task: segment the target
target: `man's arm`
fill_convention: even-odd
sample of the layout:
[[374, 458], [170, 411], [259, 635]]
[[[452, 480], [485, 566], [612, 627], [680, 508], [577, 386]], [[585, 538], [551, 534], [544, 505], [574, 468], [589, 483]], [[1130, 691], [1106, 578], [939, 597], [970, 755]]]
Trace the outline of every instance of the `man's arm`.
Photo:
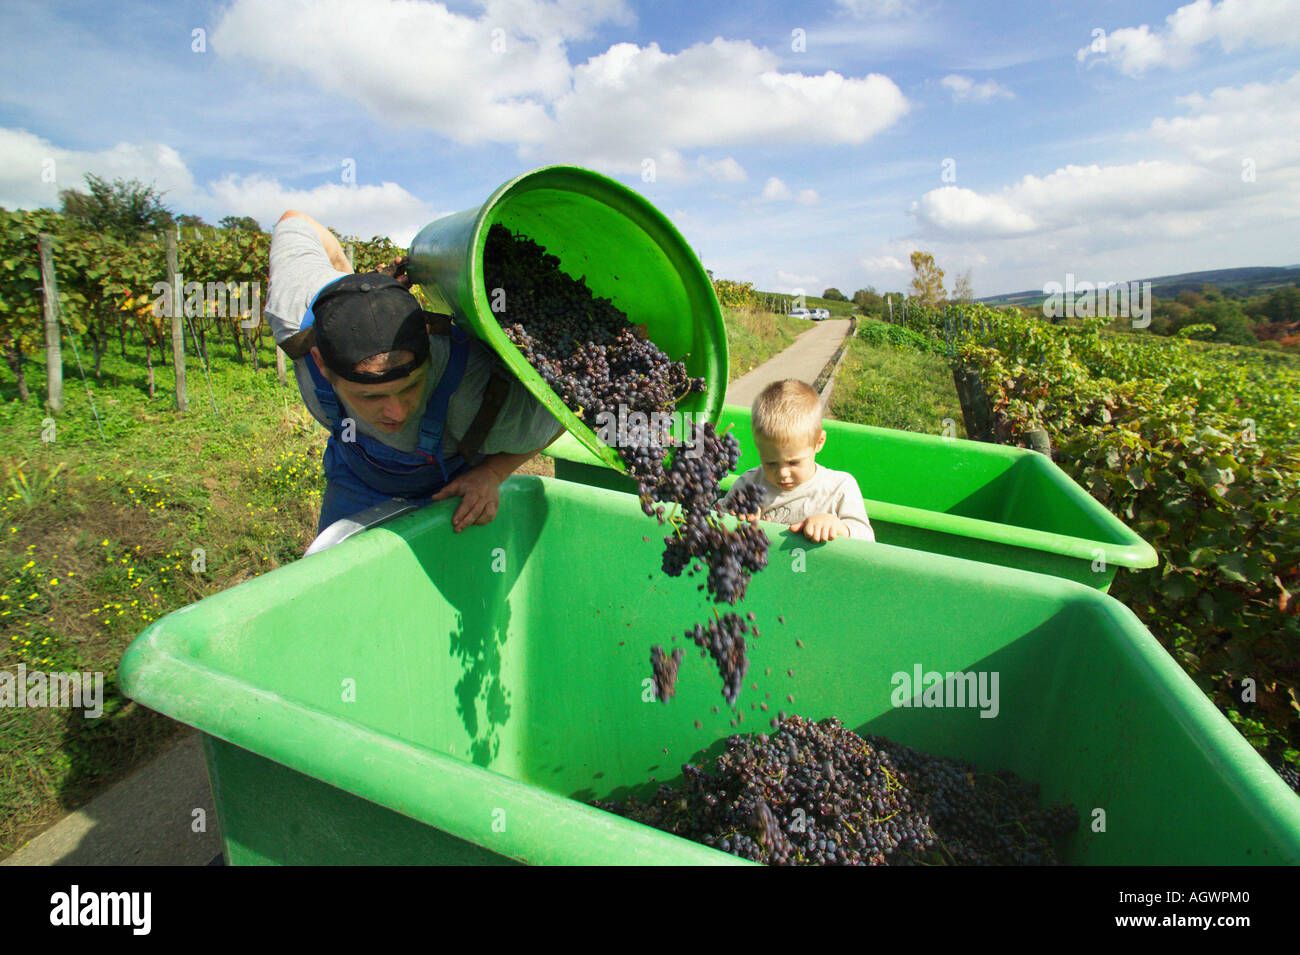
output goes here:
[[533, 451], [521, 453], [497, 453], [486, 456], [480, 466], [488, 467], [498, 478], [501, 483], [522, 465], [536, 456], [545, 448], [550, 446], [565, 432], [562, 428], [546, 445]]
[[288, 210], [281, 216], [279, 221], [294, 217], [302, 218], [313, 227], [321, 241], [332, 266], [338, 271], [350, 274], [354, 271], [347, 260], [339, 241], [327, 228], [305, 213], [295, 210]]

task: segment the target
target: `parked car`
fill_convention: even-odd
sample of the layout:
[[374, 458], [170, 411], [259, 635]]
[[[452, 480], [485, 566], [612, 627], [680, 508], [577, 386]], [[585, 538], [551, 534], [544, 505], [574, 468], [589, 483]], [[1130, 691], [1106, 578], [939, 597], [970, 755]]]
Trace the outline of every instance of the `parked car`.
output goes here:
[[813, 314], [808, 308], [796, 307], [790, 310], [789, 317], [793, 318], [808, 319], [813, 319]]
[[810, 318], [815, 321], [825, 320], [830, 318], [830, 314], [828, 310], [823, 308], [816, 308], [811, 310]]

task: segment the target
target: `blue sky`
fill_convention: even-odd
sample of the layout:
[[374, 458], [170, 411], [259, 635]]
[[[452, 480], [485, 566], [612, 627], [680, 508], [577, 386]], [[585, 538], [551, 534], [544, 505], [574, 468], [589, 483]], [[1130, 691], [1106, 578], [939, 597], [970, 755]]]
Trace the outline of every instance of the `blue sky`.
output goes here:
[[1065, 281], [1119, 281], [1189, 270], [1300, 263], [1300, 0], [1093, 3], [951, 3], [934, 0], [831, 0], [821, 3], [639, 3], [628, 0], [496, 0], [438, 3], [409, 0], [267, 0], [214, 3], [7, 3], [0, 11], [0, 207], [57, 205], [57, 189], [80, 186], [85, 172], [155, 181], [177, 213], [254, 215], [266, 228], [289, 206], [301, 209], [347, 233], [406, 241], [429, 220], [480, 204], [499, 183], [546, 162], [569, 162], [601, 170], [643, 193], [673, 220], [714, 274], [784, 291], [907, 287], [911, 250], [929, 250], [951, 278], [969, 269], [977, 296]]

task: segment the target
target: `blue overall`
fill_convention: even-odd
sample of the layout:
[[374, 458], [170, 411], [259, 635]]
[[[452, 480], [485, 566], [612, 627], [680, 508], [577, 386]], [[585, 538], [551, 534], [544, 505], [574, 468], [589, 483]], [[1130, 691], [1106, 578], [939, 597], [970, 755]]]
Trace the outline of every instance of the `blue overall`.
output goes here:
[[[327, 482], [318, 525], [318, 533], [336, 521], [393, 498], [412, 500], [432, 495], [471, 466], [458, 455], [443, 457], [443, 435], [449, 399], [461, 382], [468, 354], [466, 332], [452, 325], [450, 354], [446, 369], [430, 397], [421, 422], [416, 452], [406, 452], [389, 446], [353, 427], [354, 440], [344, 442], [341, 409], [336, 391], [320, 371], [311, 355], [303, 356], [315, 386], [315, 394], [330, 423], [331, 433], [322, 459]], [[310, 327], [315, 318], [309, 306], [301, 328]]]

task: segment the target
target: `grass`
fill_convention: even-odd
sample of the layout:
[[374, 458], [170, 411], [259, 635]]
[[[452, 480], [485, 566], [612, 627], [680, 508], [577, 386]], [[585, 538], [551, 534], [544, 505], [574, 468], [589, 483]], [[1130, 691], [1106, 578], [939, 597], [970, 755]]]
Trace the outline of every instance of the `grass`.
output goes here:
[[942, 355], [916, 351], [911, 348], [874, 344], [855, 338], [850, 340], [847, 352], [836, 376], [830, 404], [831, 415], [836, 419], [861, 424], [933, 434], [943, 434], [946, 419], [952, 419], [956, 437], [966, 437], [960, 403], [948, 364]]
[[260, 372], [234, 360], [234, 346], [211, 341], [212, 398], [196, 355], [186, 356], [191, 409], [184, 415], [175, 410], [170, 366], [155, 366], [157, 396], [148, 398], [142, 348], [129, 345], [124, 359], [115, 344], [103, 358], [103, 384], [90, 383], [104, 434], [101, 438], [71, 350], [65, 346], [65, 411], [52, 418], [44, 408], [44, 365], [36, 360], [25, 367], [32, 398], [21, 404], [13, 380], [0, 383], [0, 600], [0, 669], [104, 673], [103, 715], [87, 720], [80, 709], [0, 708], [0, 855], [7, 855], [55, 819], [151, 758], [184, 731], [181, 726], [122, 697], [116, 686], [117, 666], [129, 642], [153, 621], [174, 610], [299, 558], [313, 537], [323, 484], [319, 461], [326, 435], [304, 409], [291, 373], [284, 386], [277, 381], [273, 355], [264, 344]]
[[727, 332], [729, 356], [729, 380], [734, 381], [755, 368], [789, 346], [799, 335], [815, 326], [805, 319], [795, 319], [773, 313], [748, 309], [722, 309]]

